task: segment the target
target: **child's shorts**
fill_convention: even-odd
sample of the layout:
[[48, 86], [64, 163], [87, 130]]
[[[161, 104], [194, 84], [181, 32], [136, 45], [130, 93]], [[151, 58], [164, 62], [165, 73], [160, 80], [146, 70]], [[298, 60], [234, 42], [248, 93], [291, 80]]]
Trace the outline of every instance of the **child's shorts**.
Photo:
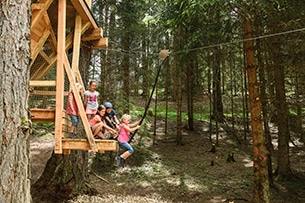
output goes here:
[[92, 109], [86, 108], [86, 114], [96, 114], [98, 112], [96, 110]]
[[79, 117], [71, 114], [68, 116], [70, 116], [72, 124], [72, 126], [76, 126], [77, 127], [79, 123]]

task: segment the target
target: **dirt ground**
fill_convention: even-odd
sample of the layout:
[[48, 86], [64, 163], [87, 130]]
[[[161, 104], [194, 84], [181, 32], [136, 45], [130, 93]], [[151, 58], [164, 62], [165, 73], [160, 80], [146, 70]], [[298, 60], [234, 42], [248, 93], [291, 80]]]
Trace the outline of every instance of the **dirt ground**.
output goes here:
[[[82, 202], [113, 202], [118, 203], [150, 202], [171, 203], [182, 202], [217, 203], [223, 202], [238, 203], [251, 202], [253, 190], [252, 147], [247, 141], [242, 141], [249, 144], [239, 144], [234, 136], [228, 135], [222, 130], [219, 134], [219, 143], [215, 153], [209, 152], [212, 146], [209, 140], [210, 135], [205, 129], [209, 126], [202, 121], [195, 124], [195, 130], [191, 132], [184, 129], [183, 146], [176, 146], [174, 133], [165, 135], [162, 131], [163, 123], [158, 123], [157, 129], [156, 144], [152, 143], [153, 138], [149, 136], [141, 136], [139, 132], [133, 143], [135, 152], [126, 162], [124, 169], [117, 166], [114, 159], [117, 153], [92, 154], [93, 160], [91, 167], [90, 179], [91, 183], [99, 192], [98, 196], [80, 196], [68, 201], [69, 203]], [[300, 203], [305, 202], [305, 157], [304, 146], [300, 143], [294, 142], [297, 146], [291, 145], [291, 158], [292, 178], [284, 182], [275, 181], [275, 185], [271, 190], [271, 203]], [[53, 135], [31, 139], [31, 158], [32, 184], [36, 181], [42, 173], [46, 163], [53, 150]], [[228, 153], [233, 153], [235, 162], [227, 162]], [[170, 131], [175, 132], [174, 127], [170, 127]], [[215, 135], [212, 135], [212, 140], [215, 140]]]

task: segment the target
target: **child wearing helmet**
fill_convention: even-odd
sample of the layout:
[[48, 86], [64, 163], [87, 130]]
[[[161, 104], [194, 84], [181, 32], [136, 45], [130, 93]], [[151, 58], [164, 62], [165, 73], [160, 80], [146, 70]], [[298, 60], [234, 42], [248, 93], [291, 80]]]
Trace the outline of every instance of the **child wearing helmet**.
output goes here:
[[113, 108], [112, 104], [109, 102], [105, 102], [104, 105], [106, 109], [105, 118], [106, 124], [110, 127], [114, 129], [119, 130], [119, 125], [120, 123], [118, 119], [117, 118], [115, 110]]

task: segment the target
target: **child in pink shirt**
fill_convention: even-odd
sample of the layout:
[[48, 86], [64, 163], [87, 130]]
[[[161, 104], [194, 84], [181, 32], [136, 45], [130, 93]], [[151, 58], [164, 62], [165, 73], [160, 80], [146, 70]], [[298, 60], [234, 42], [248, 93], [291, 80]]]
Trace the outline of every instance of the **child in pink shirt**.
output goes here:
[[125, 160], [131, 155], [134, 151], [132, 147], [128, 142], [130, 138], [129, 139], [130, 132], [132, 132], [140, 128], [140, 124], [139, 126], [141, 120], [139, 120], [136, 122], [132, 124], [129, 124], [131, 120], [131, 116], [126, 114], [124, 114], [121, 119], [120, 129], [120, 133], [118, 137], [118, 139], [119, 145], [126, 149], [128, 151], [126, 151], [122, 154], [116, 157], [117, 163], [119, 166], [124, 167]]

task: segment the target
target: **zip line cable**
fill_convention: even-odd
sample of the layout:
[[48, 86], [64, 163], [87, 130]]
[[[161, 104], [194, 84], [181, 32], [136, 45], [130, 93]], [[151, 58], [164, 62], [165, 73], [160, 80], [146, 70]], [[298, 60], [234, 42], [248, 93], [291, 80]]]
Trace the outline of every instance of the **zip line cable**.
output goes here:
[[[246, 39], [238, 40], [230, 42], [226, 42], [215, 44], [204, 46], [196, 48], [188, 49], [174, 52], [170, 52], [171, 55], [176, 54], [188, 52], [205, 49], [222, 46], [239, 43], [248, 41], [261, 39], [268, 38], [276, 36], [284, 35], [293, 33], [305, 31], [305, 28], [299, 28], [301, 29], [296, 29], [282, 32], [264, 35], [259, 36]], [[119, 52], [137, 54], [156, 55], [158, 55], [158, 53], [152, 52], [132, 51], [131, 51], [120, 49], [103, 49], [105, 50]]]

